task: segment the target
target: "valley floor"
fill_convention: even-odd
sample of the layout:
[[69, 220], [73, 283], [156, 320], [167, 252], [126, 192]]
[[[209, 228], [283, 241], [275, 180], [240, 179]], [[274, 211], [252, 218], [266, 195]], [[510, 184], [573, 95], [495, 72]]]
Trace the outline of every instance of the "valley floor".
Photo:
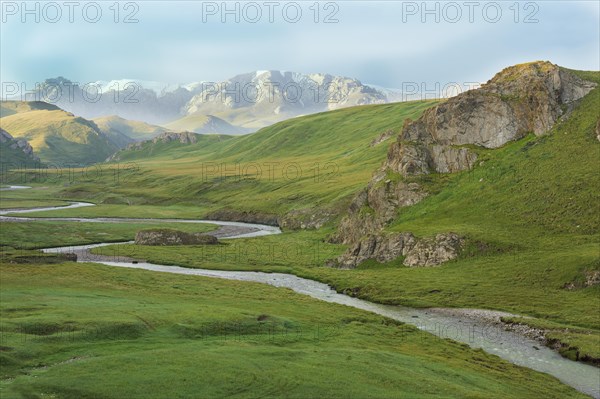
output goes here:
[[[212, 280], [194, 277], [157, 275], [150, 272], [116, 269], [92, 264], [60, 263], [41, 258], [28, 248], [132, 239], [134, 232], [148, 225], [44, 222], [2, 223], [3, 257], [1, 287], [3, 397], [23, 397], [45, 394], [67, 397], [153, 397], [163, 397], [176, 380], [181, 397], [279, 397], [284, 393], [289, 397], [358, 397], [454, 397], [577, 397], [581, 395], [548, 376], [510, 364], [494, 356], [419, 331], [415, 328], [344, 306], [326, 304], [283, 290], [250, 283]], [[285, 272], [323, 281], [343, 292], [380, 302], [422, 306], [463, 306], [501, 309], [538, 317], [533, 321], [550, 324], [559, 332], [569, 331], [569, 338], [583, 350], [597, 347], [598, 331], [596, 316], [585, 309], [573, 315], [573, 301], [554, 302], [546, 286], [536, 290], [507, 283], [508, 276], [497, 271], [495, 283], [484, 275], [477, 277], [477, 269], [488, 270], [494, 263], [494, 255], [481, 265], [461, 266], [461, 260], [446, 267], [443, 276], [432, 269], [410, 269], [394, 265], [367, 265], [356, 270], [337, 270], [322, 266], [325, 260], [343, 253], [344, 247], [323, 242], [328, 230], [289, 232], [280, 235], [235, 240], [220, 248], [191, 246], [171, 247], [146, 247], [131, 245], [98, 248], [93, 251], [114, 256], [131, 256], [158, 263], [228, 270], [253, 270]], [[483, 284], [506, 284], [511, 293], [503, 303]], [[206, 231], [210, 226], [173, 223], [173, 227], [190, 231]], [[51, 212], [65, 216], [90, 212], [91, 207]], [[109, 217], [113, 208], [100, 206], [93, 211]], [[149, 214], [143, 207], [134, 207], [129, 214]], [[457, 284], [469, 274], [470, 284]], [[41, 198], [31, 205], [45, 206]], [[198, 212], [188, 208], [181, 216]], [[578, 302], [587, 300], [576, 292]], [[538, 300], [546, 293], [547, 301]]]

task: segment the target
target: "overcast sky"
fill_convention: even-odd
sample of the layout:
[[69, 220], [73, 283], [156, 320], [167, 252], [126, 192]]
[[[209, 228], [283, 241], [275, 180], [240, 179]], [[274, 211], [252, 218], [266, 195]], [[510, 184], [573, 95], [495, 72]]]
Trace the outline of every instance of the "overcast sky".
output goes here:
[[[319, 2], [316, 8], [313, 2], [283, 2], [227, 3], [232, 14], [223, 14], [221, 2], [164, 2], [156, 1], [120, 2], [117, 22], [113, 2], [77, 2], [72, 10], [62, 2], [29, 4], [24, 11], [21, 2], [2, 2], [0, 78], [3, 82], [25, 82], [29, 87], [50, 77], [63, 76], [78, 82], [92, 82], [97, 80], [136, 79], [176, 83], [199, 81], [221, 81], [238, 74], [255, 70], [277, 69], [308, 73], [321, 72], [358, 78], [363, 82], [398, 89], [406, 82], [462, 82], [485, 81], [502, 68], [517, 63], [542, 59], [575, 69], [600, 70], [600, 25], [599, 1], [550, 1], [518, 2], [475, 2], [470, 7], [464, 2], [428, 2], [426, 6], [431, 13], [424, 13], [422, 2], [366, 1]], [[132, 23], [123, 23], [128, 14]]]

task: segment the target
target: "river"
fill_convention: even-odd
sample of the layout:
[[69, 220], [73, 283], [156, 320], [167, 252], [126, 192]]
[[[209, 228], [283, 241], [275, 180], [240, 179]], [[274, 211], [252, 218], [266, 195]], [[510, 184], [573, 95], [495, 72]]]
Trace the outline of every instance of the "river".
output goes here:
[[[529, 338], [515, 332], [505, 330], [503, 326], [495, 320], [508, 313], [473, 309], [463, 312], [447, 309], [421, 309], [383, 305], [337, 293], [326, 284], [288, 274], [239, 271], [225, 271], [205, 269], [197, 269], [140, 262], [136, 263], [129, 261], [113, 261], [101, 258], [79, 256], [78, 261], [100, 263], [108, 266], [130, 268], [161, 272], [264, 283], [277, 287], [289, 288], [298, 293], [324, 301], [353, 307], [377, 314], [415, 326], [421, 330], [442, 337], [465, 343], [474, 348], [480, 348], [515, 364], [552, 375], [563, 382], [588, 395], [600, 399], [600, 369], [580, 362], [572, 361], [561, 356], [556, 352]], [[73, 222], [99, 222], [110, 223], [134, 221], [143, 221], [156, 223], [167, 222], [198, 223], [208, 223], [221, 226], [213, 234], [223, 239], [232, 239], [281, 233], [280, 228], [264, 225], [222, 221], [179, 219], [88, 218], [39, 218], [4, 216], [15, 213], [73, 208], [94, 205], [87, 203], [78, 202], [62, 207], [49, 207], [24, 210], [5, 210], [0, 212], [0, 221], [7, 222], [46, 220]], [[73, 246], [43, 249], [49, 253], [74, 252], [80, 255], [87, 253], [89, 248], [115, 244], [113, 243], [98, 243], [93, 245]]]

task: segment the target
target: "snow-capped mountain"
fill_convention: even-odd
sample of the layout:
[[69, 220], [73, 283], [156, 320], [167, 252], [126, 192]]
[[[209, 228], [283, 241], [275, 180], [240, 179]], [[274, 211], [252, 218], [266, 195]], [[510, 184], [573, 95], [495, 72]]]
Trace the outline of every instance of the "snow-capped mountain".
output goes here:
[[275, 122], [297, 116], [351, 106], [389, 102], [387, 97], [381, 92], [354, 79], [323, 74], [313, 74], [307, 75], [293, 72], [273, 71], [257, 71], [236, 76], [226, 81], [212, 84], [204, 83], [199, 93], [195, 94], [187, 104], [183, 111], [187, 115], [200, 114], [217, 116], [231, 123], [250, 128], [259, 128]]
[[154, 124], [165, 124], [194, 115], [216, 116], [233, 125], [252, 130], [292, 117], [357, 105], [384, 103], [399, 99], [390, 91], [363, 84], [356, 79], [325, 74], [303, 74], [294, 72], [265, 70], [242, 74], [221, 82], [209, 82], [201, 81], [183, 84], [173, 84], [132, 79], [124, 79], [78, 84], [61, 77], [47, 80], [39, 86], [35, 93], [28, 95], [28, 99], [46, 101], [82, 117], [91, 118], [113, 115]]

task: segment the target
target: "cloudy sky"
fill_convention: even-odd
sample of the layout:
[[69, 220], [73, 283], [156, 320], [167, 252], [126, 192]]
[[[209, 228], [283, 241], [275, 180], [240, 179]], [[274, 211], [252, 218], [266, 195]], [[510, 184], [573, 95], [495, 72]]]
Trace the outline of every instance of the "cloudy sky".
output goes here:
[[153, 1], [121, 2], [114, 8], [114, 2], [74, 2], [75, 6], [65, 6], [62, 1], [47, 3], [2, 2], [0, 78], [4, 82], [25, 82], [28, 88], [50, 77], [63, 76], [78, 82], [120, 79], [135, 79], [173, 83], [186, 83], [196, 81], [221, 81], [238, 74], [255, 70], [277, 69], [308, 73], [321, 72], [358, 78], [363, 82], [398, 89], [408, 82], [439, 83], [485, 81], [503, 67], [517, 63], [542, 59], [575, 69], [600, 70], [600, 26], [599, 1], [587, 1], [522, 1], [472, 2], [427, 2], [424, 9], [422, 2], [375, 1], [305, 2], [229, 2], [224, 8], [221, 2], [169, 2]]

